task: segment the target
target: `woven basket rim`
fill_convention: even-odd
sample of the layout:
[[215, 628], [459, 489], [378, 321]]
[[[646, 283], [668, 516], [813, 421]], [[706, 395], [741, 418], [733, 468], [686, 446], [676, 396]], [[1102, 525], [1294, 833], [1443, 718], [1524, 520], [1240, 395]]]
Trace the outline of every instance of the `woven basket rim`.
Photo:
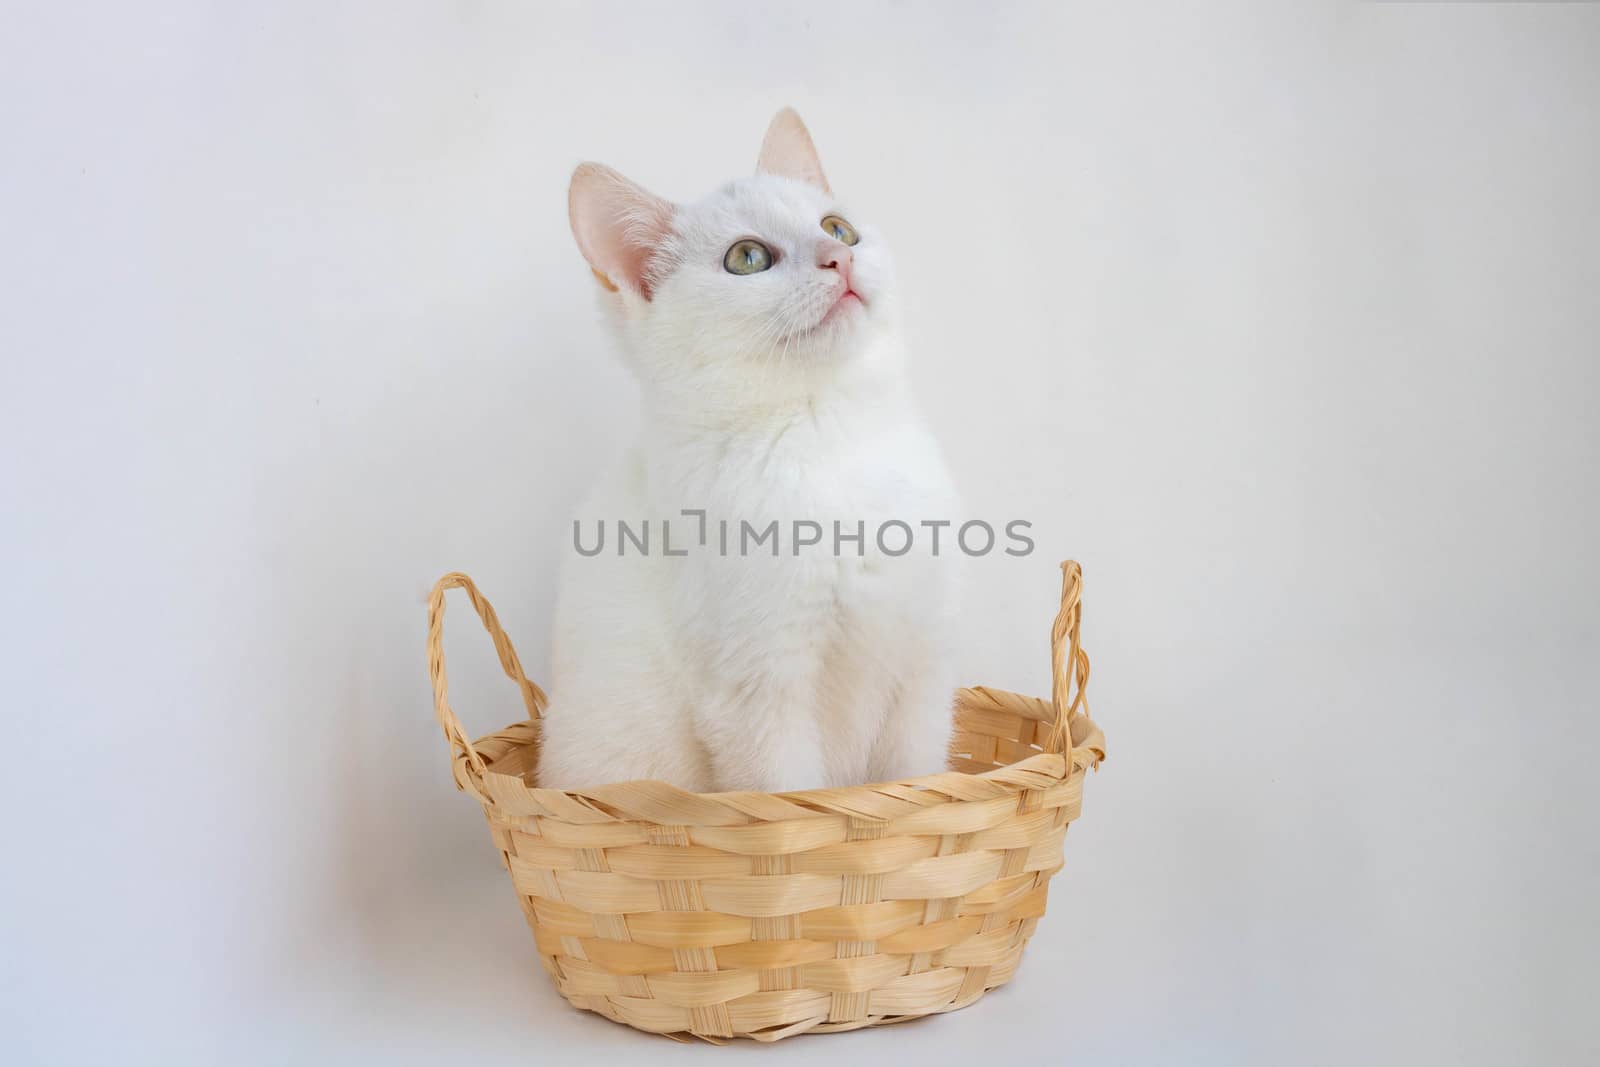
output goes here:
[[[794, 806], [782, 815], [787, 818], [859, 813], [863, 805], [851, 801], [876, 798], [886, 789], [919, 790], [919, 806], [985, 799], [998, 795], [1045, 787], [1095, 767], [1105, 758], [1103, 733], [1090, 717], [1080, 713], [1071, 719], [1073, 746], [1071, 764], [1058, 753], [1043, 752], [979, 773], [950, 770], [926, 775], [839, 787], [775, 793], [728, 791], [695, 793], [656, 779], [633, 779], [577, 790], [538, 786], [528, 780], [527, 773], [497, 771], [496, 766], [521, 749], [537, 748], [538, 721], [525, 719], [474, 741], [474, 747], [485, 756], [485, 773], [479, 776], [464, 753], [454, 757], [453, 768], [458, 788], [489, 804], [518, 784], [535, 800], [554, 793], [620, 821], [655, 821], [615, 808], [616, 790], [631, 793], [643, 788], [663, 797], [678, 797], [722, 805], [750, 816], [750, 822], [769, 821], [746, 811], [752, 798], [774, 798]], [[968, 687], [957, 691], [958, 700], [968, 695], [1003, 693], [1014, 700], [1025, 700], [1049, 707], [1047, 700], [981, 687]], [[506, 750], [499, 756], [486, 755], [498, 747]], [[492, 775], [498, 787], [491, 791], [487, 786]]]

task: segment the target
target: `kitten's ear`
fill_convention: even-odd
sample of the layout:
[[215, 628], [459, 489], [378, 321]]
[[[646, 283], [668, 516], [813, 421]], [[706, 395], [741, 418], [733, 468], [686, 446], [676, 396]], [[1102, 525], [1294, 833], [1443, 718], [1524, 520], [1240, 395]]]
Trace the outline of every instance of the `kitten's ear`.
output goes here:
[[792, 108], [786, 107], [778, 112], [770, 124], [762, 145], [757, 166], [758, 173], [767, 173], [799, 179], [814, 185], [831, 196], [830, 190], [814, 145], [808, 131], [798, 115]]
[[576, 242], [598, 279], [609, 289], [625, 288], [649, 301], [652, 296], [646, 270], [650, 257], [669, 233], [675, 205], [654, 195], [606, 166], [584, 162], [575, 169], [569, 189], [569, 219]]

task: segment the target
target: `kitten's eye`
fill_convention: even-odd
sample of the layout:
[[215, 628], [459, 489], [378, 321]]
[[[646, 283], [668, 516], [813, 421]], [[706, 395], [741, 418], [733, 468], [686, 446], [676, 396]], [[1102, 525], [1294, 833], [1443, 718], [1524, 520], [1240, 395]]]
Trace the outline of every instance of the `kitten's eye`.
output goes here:
[[856, 245], [859, 240], [859, 236], [854, 228], [845, 219], [836, 215], [828, 215], [821, 220], [821, 228], [831, 236], [845, 244], [851, 246]]
[[773, 264], [773, 255], [766, 245], [752, 239], [743, 239], [734, 243], [728, 250], [724, 258], [724, 267], [730, 273], [737, 275], [748, 275], [768, 270]]

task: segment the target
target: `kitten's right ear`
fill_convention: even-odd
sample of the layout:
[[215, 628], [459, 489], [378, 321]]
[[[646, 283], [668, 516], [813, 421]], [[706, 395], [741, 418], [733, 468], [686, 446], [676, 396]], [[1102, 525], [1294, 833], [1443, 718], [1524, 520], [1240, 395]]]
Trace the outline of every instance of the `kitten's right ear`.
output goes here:
[[651, 256], [669, 234], [675, 205], [655, 196], [608, 167], [593, 163], [582, 163], [575, 169], [569, 189], [569, 219], [578, 247], [603, 285], [610, 289], [624, 288], [648, 301], [652, 297], [647, 269]]

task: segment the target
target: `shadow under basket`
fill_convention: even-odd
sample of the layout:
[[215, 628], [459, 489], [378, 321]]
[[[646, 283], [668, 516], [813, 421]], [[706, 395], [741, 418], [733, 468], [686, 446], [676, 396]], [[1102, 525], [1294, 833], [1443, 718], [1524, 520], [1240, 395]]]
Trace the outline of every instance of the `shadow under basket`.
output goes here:
[[[742, 1036], [770, 1042], [804, 1032], [839, 1032], [964, 1008], [1013, 976], [1025, 943], [1045, 911], [1048, 880], [1061, 868], [1066, 825], [1079, 814], [1085, 772], [1105, 757], [1104, 736], [1086, 714], [1087, 655], [1080, 649], [1081, 568], [1063, 563], [1062, 603], [1052, 629], [1052, 701], [981, 687], [956, 692], [948, 772], [894, 782], [789, 793], [690, 793], [658, 781], [632, 781], [574, 792], [538, 787], [539, 720], [547, 698], [526, 676], [490, 604], [464, 574], [445, 575], [430, 593], [427, 649], [437, 715], [451, 745], [456, 783], [480, 800], [543, 962], [562, 995], [575, 1006], [645, 1031], [717, 1040]], [[503, 669], [520, 687], [530, 719], [476, 741], [469, 740], [449, 705], [442, 642], [445, 591], [462, 587], [495, 643]]]

